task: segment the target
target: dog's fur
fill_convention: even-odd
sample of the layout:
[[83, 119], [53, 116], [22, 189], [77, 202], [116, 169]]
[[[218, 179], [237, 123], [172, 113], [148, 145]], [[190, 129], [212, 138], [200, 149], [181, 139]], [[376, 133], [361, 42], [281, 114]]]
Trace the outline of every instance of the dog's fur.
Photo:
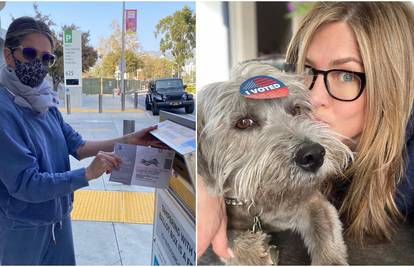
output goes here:
[[[289, 229], [300, 233], [311, 257], [312, 264], [347, 264], [347, 254], [342, 235], [342, 227], [336, 210], [317, 189], [325, 179], [341, 172], [352, 159], [352, 152], [336, 136], [328, 127], [311, 119], [311, 108], [308, 90], [304, 88], [299, 76], [283, 73], [268, 65], [253, 63], [248, 63], [237, 67], [230, 81], [215, 83], [203, 88], [198, 95], [197, 129], [198, 137], [198, 171], [204, 178], [208, 188], [212, 193], [236, 198], [248, 203], [242, 206], [227, 206], [228, 220], [228, 232], [230, 244], [236, 256], [226, 264], [255, 265], [276, 264], [277, 252], [274, 247], [269, 246], [269, 236], [265, 233]], [[289, 88], [289, 97], [261, 100], [248, 99], [242, 96], [239, 91], [241, 83], [252, 76], [267, 75], [283, 81]], [[320, 143], [326, 150], [323, 164], [316, 172], [306, 171], [299, 167], [294, 160], [297, 150], [304, 144], [309, 142]], [[251, 127], [243, 130], [236, 127], [237, 121], [243, 118], [253, 119], [256, 123]], [[260, 220], [263, 231], [251, 231], [255, 215], [260, 215]]]

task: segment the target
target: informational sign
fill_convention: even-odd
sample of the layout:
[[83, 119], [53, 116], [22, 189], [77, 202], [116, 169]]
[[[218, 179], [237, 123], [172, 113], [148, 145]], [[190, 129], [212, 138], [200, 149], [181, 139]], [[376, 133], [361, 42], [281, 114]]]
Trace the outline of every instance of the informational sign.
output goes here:
[[82, 87], [82, 53], [81, 36], [81, 32], [75, 30], [67, 29], [64, 30], [63, 39], [64, 66], [64, 79], [66, 87]]
[[195, 139], [196, 135], [195, 131], [186, 127], [168, 120], [159, 123], [156, 130], [151, 131], [151, 134], [169, 146], [182, 155], [189, 153], [194, 152], [196, 148], [196, 143]]
[[151, 261], [152, 265], [195, 265], [196, 257], [195, 234], [195, 227], [194, 220], [184, 210], [179, 203], [168, 190], [157, 190], [156, 209], [154, 229], [152, 259]]
[[172, 165], [175, 153], [174, 151], [170, 150], [124, 144], [117, 143], [115, 146], [115, 154], [122, 158], [122, 163], [119, 170], [113, 170], [110, 177], [110, 181], [116, 182], [120, 182], [127, 185], [136, 185], [159, 188], [167, 188], [172, 171]]
[[137, 10], [135, 9], [127, 9], [126, 12], [126, 31], [136, 32], [137, 28]]

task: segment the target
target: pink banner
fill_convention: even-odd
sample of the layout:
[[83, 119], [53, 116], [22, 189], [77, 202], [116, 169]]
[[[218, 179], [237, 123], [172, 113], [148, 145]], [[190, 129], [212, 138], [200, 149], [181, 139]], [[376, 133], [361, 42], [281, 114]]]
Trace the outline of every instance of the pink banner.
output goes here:
[[137, 28], [137, 10], [135, 9], [126, 9], [126, 31], [129, 31], [136, 32]]

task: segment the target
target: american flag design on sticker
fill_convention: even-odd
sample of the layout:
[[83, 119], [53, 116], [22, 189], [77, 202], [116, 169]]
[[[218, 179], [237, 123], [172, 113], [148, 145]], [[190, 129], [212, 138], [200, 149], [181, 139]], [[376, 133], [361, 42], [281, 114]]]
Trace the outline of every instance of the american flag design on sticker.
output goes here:
[[250, 78], [242, 83], [240, 87], [240, 92], [244, 97], [254, 99], [270, 99], [284, 97], [288, 97], [288, 87], [281, 81], [269, 76], [256, 76], [251, 78]]

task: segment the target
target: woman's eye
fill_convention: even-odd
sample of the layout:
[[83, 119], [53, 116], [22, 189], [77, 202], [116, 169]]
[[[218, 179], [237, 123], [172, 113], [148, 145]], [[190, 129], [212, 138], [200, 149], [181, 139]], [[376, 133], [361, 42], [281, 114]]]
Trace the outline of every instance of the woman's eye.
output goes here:
[[247, 118], [241, 118], [243, 119], [239, 119], [236, 124], [236, 127], [240, 129], [246, 129], [254, 125], [255, 124], [254, 120]]
[[354, 79], [354, 75], [352, 73], [348, 72], [341, 72], [340, 75], [340, 81], [345, 82], [352, 82]]
[[304, 70], [305, 75], [314, 75], [312, 68], [312, 67], [305, 65]]

